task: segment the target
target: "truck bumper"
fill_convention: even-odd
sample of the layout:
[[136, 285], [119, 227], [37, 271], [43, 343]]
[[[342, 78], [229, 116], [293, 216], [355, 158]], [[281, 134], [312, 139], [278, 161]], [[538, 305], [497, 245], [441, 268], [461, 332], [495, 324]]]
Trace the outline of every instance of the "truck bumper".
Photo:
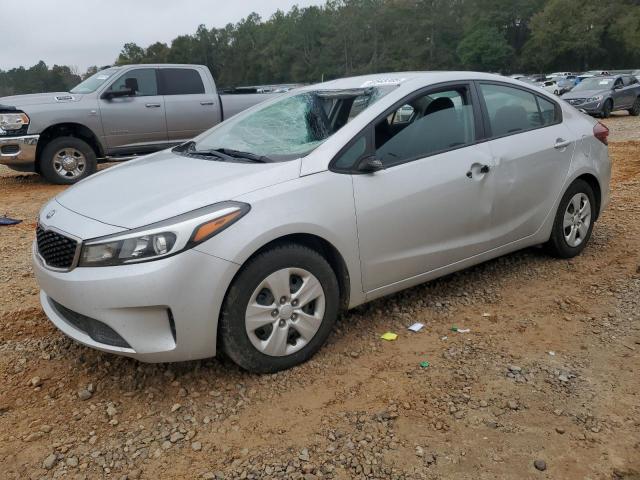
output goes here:
[[26, 135], [17, 137], [0, 137], [0, 164], [3, 164], [15, 170], [28, 172], [35, 171], [36, 153], [37, 144], [39, 140], [39, 135]]

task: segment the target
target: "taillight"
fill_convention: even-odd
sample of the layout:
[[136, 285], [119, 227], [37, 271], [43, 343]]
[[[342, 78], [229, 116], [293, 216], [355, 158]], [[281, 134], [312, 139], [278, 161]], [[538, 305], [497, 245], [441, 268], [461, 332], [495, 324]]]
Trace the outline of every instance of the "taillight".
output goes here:
[[593, 127], [593, 133], [596, 138], [604, 144], [608, 146], [608, 142], [609, 130], [603, 123], [599, 122]]

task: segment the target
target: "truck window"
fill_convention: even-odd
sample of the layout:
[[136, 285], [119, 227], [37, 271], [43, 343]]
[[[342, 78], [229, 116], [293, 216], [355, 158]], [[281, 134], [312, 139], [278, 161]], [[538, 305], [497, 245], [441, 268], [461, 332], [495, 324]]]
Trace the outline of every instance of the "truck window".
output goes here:
[[142, 69], [138, 69], [127, 72], [117, 79], [111, 86], [109, 90], [116, 91], [130, 89], [134, 91], [134, 96], [153, 96], [158, 95], [158, 89], [156, 75], [156, 70], [152, 68], [146, 68]]
[[161, 94], [166, 95], [176, 95], [205, 94], [205, 89], [201, 77], [198, 71], [193, 69], [179, 68], [164, 68], [160, 70]]

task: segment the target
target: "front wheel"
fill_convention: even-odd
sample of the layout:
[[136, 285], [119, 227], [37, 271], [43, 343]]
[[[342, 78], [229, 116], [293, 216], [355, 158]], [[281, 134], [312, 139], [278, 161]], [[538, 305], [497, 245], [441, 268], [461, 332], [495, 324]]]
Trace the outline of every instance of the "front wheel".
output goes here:
[[550, 239], [545, 246], [552, 255], [561, 258], [571, 258], [580, 254], [586, 246], [590, 238], [594, 224], [596, 203], [593, 190], [589, 184], [579, 179], [572, 184], [565, 193], [558, 207]]
[[611, 100], [607, 100], [604, 104], [602, 110], [601, 117], [604, 118], [609, 118], [611, 114], [613, 108], [613, 104]]
[[91, 147], [84, 141], [78, 138], [68, 136], [53, 139], [43, 149], [39, 159], [40, 171], [43, 176], [50, 182], [57, 184], [74, 184], [92, 174], [97, 170], [97, 162], [95, 153]]
[[328, 337], [337, 317], [339, 306], [339, 288], [335, 274], [327, 261], [316, 251], [298, 244], [282, 244], [260, 253], [248, 261], [229, 288], [222, 311], [219, 328], [222, 349], [236, 364], [249, 371], [257, 373], [271, 373], [289, 368], [306, 361], [320, 349]]
[[631, 109], [628, 110], [629, 115], [634, 116], [639, 116], [640, 114], [640, 97], [637, 97]]

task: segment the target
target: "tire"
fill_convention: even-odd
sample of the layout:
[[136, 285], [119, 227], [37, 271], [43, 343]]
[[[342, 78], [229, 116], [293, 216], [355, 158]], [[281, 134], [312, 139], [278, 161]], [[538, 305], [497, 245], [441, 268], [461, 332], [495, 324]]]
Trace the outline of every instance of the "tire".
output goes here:
[[97, 166], [96, 155], [92, 148], [84, 141], [75, 137], [66, 136], [56, 138], [49, 142], [44, 148], [40, 156], [39, 163], [40, 171], [44, 178], [52, 183], [67, 185], [76, 183], [81, 180], [96, 172]]
[[628, 110], [629, 115], [634, 116], [639, 116], [640, 114], [640, 97], [637, 97], [631, 109]]
[[613, 103], [611, 99], [607, 99], [609, 100], [606, 100], [602, 108], [601, 117], [604, 118], [609, 118], [611, 114], [613, 107]]
[[[310, 359], [323, 345], [331, 332], [339, 311], [339, 288], [336, 276], [326, 259], [313, 249], [297, 244], [288, 243], [275, 246], [258, 254], [245, 264], [230, 286], [225, 299], [219, 322], [219, 335], [222, 351], [238, 365], [249, 372], [260, 373], [272, 373], [293, 367]], [[252, 313], [253, 323], [247, 320], [248, 308], [251, 303]], [[316, 299], [303, 305], [305, 296]], [[276, 281], [289, 278], [288, 284]], [[318, 286], [313, 279], [319, 283], [323, 297], [319, 293]], [[296, 298], [300, 298], [298, 305], [294, 308]], [[285, 303], [281, 303], [283, 297], [287, 297]], [[300, 333], [307, 331], [305, 337]]]
[[[579, 179], [572, 183], [563, 196], [557, 210], [550, 239], [545, 245], [548, 252], [558, 258], [572, 258], [580, 254], [589, 242], [595, 221], [596, 209], [595, 195], [590, 185]], [[576, 199], [580, 199], [578, 204], [582, 207], [582, 200], [588, 200], [588, 226], [585, 219], [580, 221], [581, 228], [566, 225], [577, 223], [574, 212], [583, 212], [576, 205]], [[570, 238], [575, 231], [574, 241]]]

